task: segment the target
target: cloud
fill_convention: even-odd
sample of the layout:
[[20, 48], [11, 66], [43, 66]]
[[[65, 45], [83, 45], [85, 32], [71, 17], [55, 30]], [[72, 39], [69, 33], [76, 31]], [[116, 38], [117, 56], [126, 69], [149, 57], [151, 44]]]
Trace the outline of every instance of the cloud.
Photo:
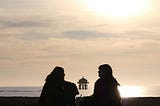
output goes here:
[[3, 21], [3, 19], [0, 23], [2, 23], [0, 24], [4, 26], [2, 27], [7, 27], [8, 28], [15, 27], [13, 28], [18, 27], [44, 27], [49, 26], [49, 23], [46, 21], [42, 21], [38, 20], [40, 21], [31, 20], [33, 21], [29, 20], [25, 20], [23, 21], [17, 20]]
[[140, 39], [143, 40], [141, 39], [146, 40], [150, 40], [148, 39], [153, 40], [160, 40], [159, 32], [155, 32], [146, 30], [130, 30], [132, 31], [127, 31], [121, 34], [124, 36], [124, 37], [132, 39]]
[[20, 38], [18, 39], [31, 41], [42, 40], [47, 40], [49, 38], [54, 37], [56, 37], [52, 35], [52, 34], [40, 32], [28, 32], [23, 35], [17, 37]]
[[111, 38], [115, 36], [115, 34], [111, 33], [103, 33], [95, 31], [83, 30], [71, 30], [73, 31], [68, 31], [64, 32], [64, 36], [65, 34], [64, 38], [65, 37], [73, 39], [77, 39], [81, 40], [88, 39], [93, 39], [103, 37], [107, 38]]
[[73, 30], [67, 31], [63, 33], [63, 37], [69, 38], [72, 39], [76, 39], [80, 40], [91, 39], [102, 38], [107, 39], [105, 38], [116, 39], [114, 40], [119, 39], [127, 39], [142, 40], [157, 40], [159, 41], [160, 39], [159, 32], [154, 32], [146, 30], [137, 30], [133, 29], [135, 30], [127, 30], [123, 32], [98, 32], [98, 30], [93, 31], [91, 30]]
[[43, 4], [41, 3], [37, 0], [31, 1], [33, 0], [1, 0], [0, 3], [0, 8], [7, 9], [15, 9], [19, 8], [23, 9], [21, 8], [25, 9], [23, 8], [31, 9], [32, 6], [32, 10], [34, 7], [40, 7], [38, 6]]
[[51, 37], [56, 37], [52, 35], [56, 34], [55, 33], [54, 30], [49, 30], [52, 28], [56, 27], [56, 24], [54, 24], [54, 21], [52, 21], [45, 19], [37, 19], [37, 20], [29, 18], [21, 19], [14, 20], [13, 18], [9, 19], [1, 19], [0, 22], [1, 25], [0, 26], [1, 27], [0, 38], [6, 39], [6, 40], [11, 38], [11, 39], [15, 40], [14, 39], [26, 40], [30, 41], [39, 40], [45, 40]]

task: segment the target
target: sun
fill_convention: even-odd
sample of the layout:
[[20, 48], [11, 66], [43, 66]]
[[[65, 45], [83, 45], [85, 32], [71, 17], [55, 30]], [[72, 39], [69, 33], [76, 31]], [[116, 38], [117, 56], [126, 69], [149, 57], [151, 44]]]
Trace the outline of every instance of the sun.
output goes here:
[[114, 17], [126, 17], [138, 15], [143, 14], [148, 8], [149, 4], [149, 0], [85, 0], [86, 4], [87, 7], [94, 12], [96, 12], [98, 14]]
[[121, 86], [118, 88], [122, 97], [138, 97], [142, 96], [142, 93], [143, 89], [141, 87], [137, 86]]

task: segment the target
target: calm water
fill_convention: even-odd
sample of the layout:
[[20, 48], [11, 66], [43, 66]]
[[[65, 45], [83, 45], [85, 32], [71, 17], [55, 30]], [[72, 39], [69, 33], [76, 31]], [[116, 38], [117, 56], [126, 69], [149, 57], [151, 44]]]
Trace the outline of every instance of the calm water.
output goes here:
[[[123, 86], [119, 88], [120, 92], [122, 97], [160, 97], [160, 87], [152, 87], [136, 86]], [[14, 96], [31, 97], [39, 97], [42, 89], [42, 87], [0, 87], [0, 96]], [[90, 88], [87, 90], [79, 90], [80, 93], [81, 94], [77, 96], [88, 96], [92, 94], [93, 90], [94, 89]]]

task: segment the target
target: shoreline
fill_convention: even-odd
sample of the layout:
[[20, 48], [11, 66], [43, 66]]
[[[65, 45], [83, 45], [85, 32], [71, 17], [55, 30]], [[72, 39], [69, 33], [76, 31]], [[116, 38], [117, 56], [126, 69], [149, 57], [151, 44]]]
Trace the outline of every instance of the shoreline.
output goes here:
[[[38, 106], [39, 97], [20, 97], [22, 96], [18, 97], [4, 97], [0, 96], [0, 106]], [[160, 106], [160, 97], [131, 97], [127, 98], [122, 98], [122, 102], [123, 106]], [[78, 99], [82, 99], [82, 97], [77, 97], [76, 99], [78, 102]]]

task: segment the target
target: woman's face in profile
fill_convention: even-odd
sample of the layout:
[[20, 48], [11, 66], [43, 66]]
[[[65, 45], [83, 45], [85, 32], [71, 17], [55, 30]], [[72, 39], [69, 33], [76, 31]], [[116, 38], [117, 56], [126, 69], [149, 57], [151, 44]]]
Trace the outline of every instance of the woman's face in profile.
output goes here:
[[103, 74], [101, 70], [98, 71], [98, 76], [101, 77], [103, 76]]

